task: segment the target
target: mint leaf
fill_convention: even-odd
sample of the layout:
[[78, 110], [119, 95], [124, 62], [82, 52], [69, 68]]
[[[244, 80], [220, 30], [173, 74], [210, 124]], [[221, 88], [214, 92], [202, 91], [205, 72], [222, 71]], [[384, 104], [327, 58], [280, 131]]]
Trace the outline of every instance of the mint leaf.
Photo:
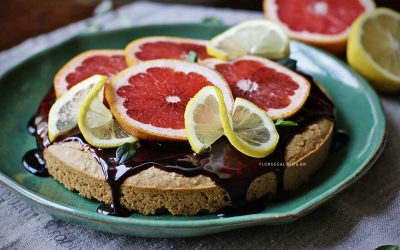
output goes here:
[[188, 55], [188, 56], [187, 60], [191, 62], [197, 63], [198, 61], [198, 56], [196, 52], [192, 51], [190, 51]]
[[289, 58], [283, 58], [285, 59], [281, 59], [276, 62], [292, 70], [296, 70], [297, 65], [297, 61]]
[[221, 25], [222, 23], [223, 22], [219, 19], [215, 17], [211, 16], [207, 17], [205, 17], [202, 22], [202, 23], [212, 25]]
[[299, 124], [293, 121], [283, 120], [285, 119], [279, 118], [275, 123], [276, 126], [296, 126]]
[[126, 143], [117, 148], [116, 153], [116, 160], [117, 160], [119, 164], [121, 164], [131, 159], [136, 153], [136, 147], [134, 143]]

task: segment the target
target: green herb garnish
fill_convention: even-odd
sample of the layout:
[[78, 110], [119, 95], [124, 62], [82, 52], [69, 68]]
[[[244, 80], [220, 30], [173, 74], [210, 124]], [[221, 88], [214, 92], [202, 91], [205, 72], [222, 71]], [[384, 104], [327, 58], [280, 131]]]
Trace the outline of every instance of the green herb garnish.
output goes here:
[[125, 143], [117, 148], [116, 153], [116, 160], [117, 160], [119, 164], [121, 164], [129, 160], [136, 154], [136, 150], [137, 146], [135, 143]]
[[299, 124], [293, 121], [283, 120], [285, 119], [279, 118], [275, 123], [276, 126], [296, 126]]
[[190, 51], [188, 55], [188, 56], [187, 60], [191, 62], [197, 63], [198, 61], [198, 56], [196, 52], [192, 51]]
[[212, 25], [221, 25], [222, 23], [223, 22], [219, 19], [215, 17], [211, 16], [207, 17], [205, 17], [202, 22], [202, 23]]

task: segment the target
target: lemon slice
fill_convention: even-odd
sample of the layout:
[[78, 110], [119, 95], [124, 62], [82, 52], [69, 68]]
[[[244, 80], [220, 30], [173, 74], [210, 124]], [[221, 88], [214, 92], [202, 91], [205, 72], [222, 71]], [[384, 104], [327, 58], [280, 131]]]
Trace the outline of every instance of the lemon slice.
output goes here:
[[231, 60], [244, 55], [255, 55], [275, 59], [283, 58], [288, 56], [290, 51], [289, 46], [289, 38], [284, 28], [277, 24], [267, 20], [249, 20], [241, 23], [229, 29], [215, 37], [207, 44], [207, 53], [222, 60]]
[[137, 141], [137, 139], [131, 136], [122, 129], [114, 118], [109, 109], [103, 104], [104, 92], [104, 86], [106, 81], [99, 81], [89, 92], [79, 108], [78, 119], [78, 125], [81, 132], [85, 139], [89, 144], [99, 148], [110, 148], [117, 147], [125, 143], [131, 143]]
[[225, 135], [233, 146], [242, 153], [252, 157], [260, 158], [264, 157], [273, 152], [279, 140], [279, 136], [276, 130], [273, 122], [267, 115], [265, 111], [259, 108], [254, 104], [242, 98], [236, 98], [234, 105], [234, 109], [232, 115], [228, 113], [225, 104], [222, 93], [216, 86], [209, 86], [202, 89], [191, 99], [186, 107], [185, 114], [185, 129], [190, 144], [193, 150], [197, 153], [201, 152], [212, 145], [221, 136]]
[[400, 89], [400, 14], [392, 10], [385, 8], [378, 8], [360, 16], [353, 24], [350, 36], [348, 41], [347, 58], [350, 65], [368, 80], [376, 89], [384, 91], [394, 91]]
[[218, 87], [212, 86], [208, 86], [201, 89], [188, 103], [186, 107], [184, 116], [185, 120], [185, 131], [192, 149], [197, 153], [199, 153], [207, 148], [223, 135], [224, 135], [224, 131], [223, 124], [229, 124], [227, 112], [222, 92]]
[[232, 124], [231, 129], [225, 129], [225, 134], [229, 141], [236, 149], [245, 154], [257, 158], [262, 158], [272, 153], [275, 149], [279, 140], [279, 135], [271, 118], [269, 118], [265, 111], [246, 99], [240, 98], [235, 98], [234, 109], [232, 116]]
[[62, 96], [54, 103], [49, 112], [48, 127], [48, 137], [51, 142], [55, 140], [59, 136], [64, 134], [73, 129], [77, 126], [78, 111], [81, 104], [84, 99], [92, 87], [96, 84], [100, 82], [105, 82], [107, 79], [107, 77], [99, 75], [95, 75], [72, 87], [66, 94]]

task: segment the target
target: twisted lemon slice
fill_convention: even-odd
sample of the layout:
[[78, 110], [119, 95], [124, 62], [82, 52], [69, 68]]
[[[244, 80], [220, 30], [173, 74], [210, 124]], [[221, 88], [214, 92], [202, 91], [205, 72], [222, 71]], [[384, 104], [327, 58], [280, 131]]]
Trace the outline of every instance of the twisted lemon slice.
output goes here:
[[92, 145], [101, 148], [110, 148], [117, 147], [125, 143], [130, 143], [136, 141], [136, 138], [128, 134], [122, 129], [114, 118], [110, 110], [103, 104], [104, 94], [104, 86], [106, 81], [99, 81], [89, 92], [79, 108], [78, 119], [78, 126], [86, 141]]
[[95, 75], [90, 77], [74, 86], [54, 103], [49, 112], [48, 127], [48, 136], [50, 141], [54, 141], [57, 137], [64, 134], [73, 129], [77, 126], [78, 110], [86, 96], [94, 85], [100, 82], [106, 82], [108, 77], [99, 75]]
[[279, 140], [279, 135], [276, 130], [273, 122], [267, 115], [265, 111], [259, 108], [254, 104], [242, 98], [235, 99], [233, 114], [228, 113], [226, 108], [221, 90], [217, 87], [213, 86], [207, 86], [202, 89], [191, 99], [186, 107], [185, 114], [185, 129], [190, 145], [197, 154], [206, 149], [222, 136], [225, 135], [233, 146], [242, 153], [252, 157], [261, 158], [266, 156], [273, 152]]

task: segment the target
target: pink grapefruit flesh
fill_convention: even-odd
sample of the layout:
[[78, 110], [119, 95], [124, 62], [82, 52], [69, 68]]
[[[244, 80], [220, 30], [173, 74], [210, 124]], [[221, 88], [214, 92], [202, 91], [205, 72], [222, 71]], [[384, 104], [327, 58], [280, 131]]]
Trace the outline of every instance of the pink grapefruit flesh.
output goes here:
[[366, 10], [359, 0], [304, 0], [300, 1], [296, 0], [275, 0], [278, 7], [277, 12], [280, 20], [288, 26], [291, 30], [299, 32], [307, 31], [307, 32], [332, 35], [333, 34], [338, 34], [343, 32], [350, 27], [353, 21]]
[[145, 43], [140, 46], [140, 51], [135, 53], [136, 58], [141, 59], [139, 60], [145, 61], [155, 59], [162, 59], [160, 58], [169, 59], [186, 59], [190, 51], [194, 51], [201, 60], [209, 57], [207, 53], [205, 45], [192, 44], [188, 43], [177, 43], [164, 41], [155, 42]]
[[309, 82], [304, 78], [298, 74], [278, 64], [263, 58], [251, 56], [246, 56], [230, 62], [223, 62], [212, 59], [215, 62], [211, 64], [214, 69], [224, 76], [232, 91], [234, 97], [241, 97], [247, 99], [266, 111], [273, 119], [288, 117], [298, 111], [304, 103], [308, 96], [310, 87]]
[[186, 106], [190, 99], [201, 89], [206, 86], [213, 85], [205, 77], [197, 73], [192, 72], [188, 73], [179, 72], [169, 68], [153, 67], [155, 68], [148, 68], [146, 72], [133, 75], [128, 79], [128, 84], [117, 89], [117, 95], [125, 100], [123, 104], [127, 111], [127, 115], [133, 119], [146, 124], [150, 124], [156, 127], [179, 129], [184, 129], [184, 113]]
[[125, 49], [126, 57], [128, 64], [131, 65], [135, 64], [139, 62], [157, 59], [175, 59], [186, 60], [191, 50], [197, 54], [199, 60], [203, 60], [210, 57], [207, 53], [206, 48], [207, 41], [195, 39], [175, 37], [156, 36], [154, 37], [147, 37], [135, 40], [130, 43]]
[[298, 40], [321, 48], [333, 53], [339, 54], [345, 51], [348, 37], [350, 33], [353, 21], [364, 12], [371, 10], [376, 7], [373, 0], [304, 0], [300, 1], [294, 0], [263, 0], [264, 14], [271, 20], [285, 26], [291, 39]]
[[206, 86], [214, 85], [220, 88], [224, 95], [224, 99], [228, 110], [231, 111], [233, 106], [233, 98], [229, 86], [222, 76], [213, 70], [198, 64], [185, 61], [166, 59], [159, 59], [144, 62], [131, 66], [114, 77], [106, 88], [106, 98], [115, 117], [124, 130], [133, 135], [139, 138], [150, 140], [187, 140], [184, 125], [184, 114], [186, 106], [190, 99], [200, 90]]
[[66, 64], [57, 74], [54, 81], [54, 86], [58, 97], [64, 94], [72, 87], [78, 83], [96, 74], [105, 75], [111, 77], [127, 67], [125, 56], [123, 50], [94, 50], [85, 52], [75, 57]]
[[67, 75], [65, 80], [68, 84], [67, 88], [69, 89], [76, 84], [82, 81], [95, 74], [99, 74], [108, 76], [112, 76], [116, 74], [120, 71], [126, 68], [125, 56], [121, 55], [113, 55], [109, 56], [101, 55], [93, 56], [86, 59], [72, 72]]

